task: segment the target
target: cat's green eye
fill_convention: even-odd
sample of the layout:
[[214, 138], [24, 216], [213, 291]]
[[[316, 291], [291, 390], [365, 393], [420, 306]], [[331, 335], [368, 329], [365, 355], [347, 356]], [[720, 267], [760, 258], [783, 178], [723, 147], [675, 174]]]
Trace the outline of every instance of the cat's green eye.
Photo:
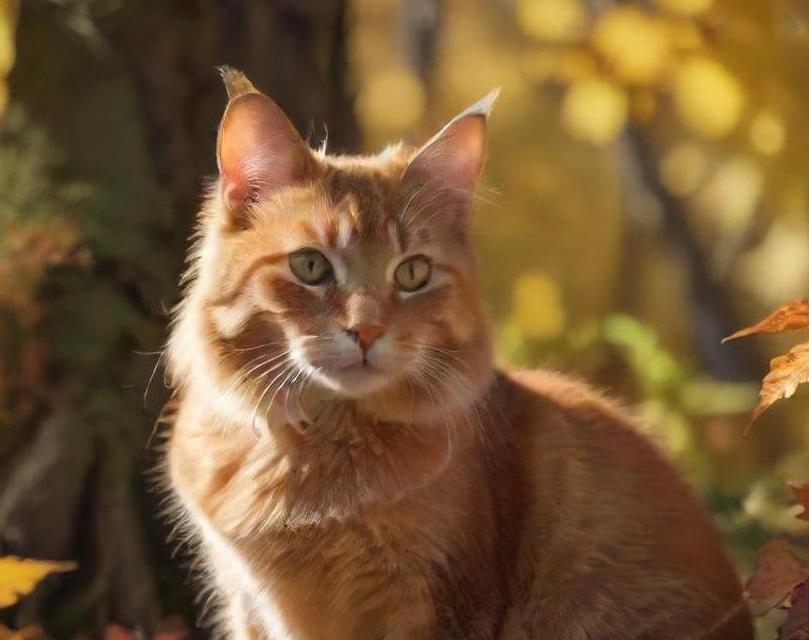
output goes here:
[[331, 264], [325, 256], [317, 250], [311, 249], [304, 249], [295, 252], [289, 255], [289, 266], [291, 271], [299, 280], [308, 285], [318, 285], [323, 284], [333, 277], [333, 269]]
[[431, 273], [431, 263], [425, 256], [415, 256], [405, 260], [398, 265], [394, 273], [394, 279], [397, 286], [402, 290], [406, 292], [414, 292], [424, 287], [430, 279]]

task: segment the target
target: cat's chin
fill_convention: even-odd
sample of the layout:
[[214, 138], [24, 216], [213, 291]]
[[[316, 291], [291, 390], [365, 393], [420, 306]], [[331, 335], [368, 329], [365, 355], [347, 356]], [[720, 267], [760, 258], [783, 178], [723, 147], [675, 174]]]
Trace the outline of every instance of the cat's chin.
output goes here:
[[330, 371], [321, 371], [317, 376], [321, 384], [337, 395], [348, 398], [361, 398], [383, 390], [394, 382], [395, 376], [388, 372], [378, 368], [359, 364]]

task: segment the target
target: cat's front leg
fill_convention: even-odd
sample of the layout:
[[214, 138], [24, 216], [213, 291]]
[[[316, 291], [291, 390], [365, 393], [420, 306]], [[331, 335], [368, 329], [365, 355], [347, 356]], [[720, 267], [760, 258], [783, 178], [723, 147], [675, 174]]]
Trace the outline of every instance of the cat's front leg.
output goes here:
[[205, 552], [215, 582], [220, 604], [219, 628], [221, 632], [221, 637], [228, 640], [289, 640], [290, 636], [271, 601], [262, 594], [261, 586], [255, 579], [245, 558], [229, 540], [221, 534], [204, 518], [197, 516], [196, 521], [202, 533], [202, 548]]
[[225, 611], [222, 623], [226, 637], [230, 640], [284, 640], [280, 638], [271, 638], [263, 632], [249, 605], [245, 593], [235, 596], [231, 595]]

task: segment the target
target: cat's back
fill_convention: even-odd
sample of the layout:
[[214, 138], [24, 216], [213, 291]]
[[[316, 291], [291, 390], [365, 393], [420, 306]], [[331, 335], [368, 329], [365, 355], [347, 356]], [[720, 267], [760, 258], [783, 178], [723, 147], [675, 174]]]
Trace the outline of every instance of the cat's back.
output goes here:
[[640, 638], [753, 638], [738, 579], [722, 549], [721, 539], [706, 509], [670, 464], [620, 407], [583, 384], [550, 371], [530, 371], [506, 374], [499, 379], [499, 409], [507, 419], [528, 496], [518, 550], [523, 607], [516, 607], [506, 624], [515, 631], [503, 637], [526, 638], [515, 630], [532, 628], [557, 631], [559, 637]]

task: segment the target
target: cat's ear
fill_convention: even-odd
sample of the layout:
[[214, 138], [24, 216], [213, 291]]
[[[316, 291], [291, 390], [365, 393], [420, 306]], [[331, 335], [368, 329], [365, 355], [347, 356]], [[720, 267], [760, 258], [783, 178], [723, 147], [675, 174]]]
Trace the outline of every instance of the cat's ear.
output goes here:
[[486, 155], [486, 133], [488, 117], [500, 90], [496, 89], [455, 117], [416, 152], [410, 161], [404, 175], [405, 182], [430, 191], [436, 190], [445, 194], [453, 202], [462, 206], [471, 207], [472, 198], [477, 181], [482, 171]]
[[238, 212], [249, 197], [268, 192], [291, 184], [304, 177], [311, 156], [308, 148], [289, 119], [273, 100], [256, 90], [243, 73], [224, 66], [220, 69], [228, 94], [229, 100], [219, 128], [217, 144], [217, 158], [225, 204], [231, 212]]

